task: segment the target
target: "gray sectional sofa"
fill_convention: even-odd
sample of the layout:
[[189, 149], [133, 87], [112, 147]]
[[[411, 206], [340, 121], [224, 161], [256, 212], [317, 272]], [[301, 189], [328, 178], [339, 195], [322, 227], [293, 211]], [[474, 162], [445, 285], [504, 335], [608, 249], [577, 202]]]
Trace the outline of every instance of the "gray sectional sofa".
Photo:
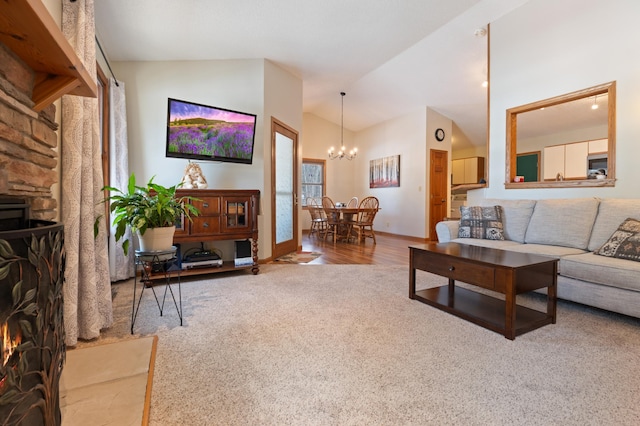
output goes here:
[[513, 251], [542, 254], [559, 258], [558, 269], [558, 297], [564, 299], [640, 318], [640, 262], [594, 254], [627, 218], [640, 219], [640, 199], [609, 199], [583, 198], [578, 199], [519, 200], [485, 199], [473, 205], [482, 206], [502, 205], [503, 215], [504, 240], [493, 240], [469, 238], [458, 238], [459, 221], [444, 221], [437, 224], [436, 229], [439, 242], [456, 242], [490, 247]]

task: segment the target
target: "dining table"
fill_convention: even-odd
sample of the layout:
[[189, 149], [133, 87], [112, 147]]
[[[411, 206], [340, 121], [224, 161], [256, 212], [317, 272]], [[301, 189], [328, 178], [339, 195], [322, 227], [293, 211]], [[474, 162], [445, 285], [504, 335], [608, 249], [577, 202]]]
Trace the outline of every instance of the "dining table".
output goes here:
[[[333, 215], [341, 224], [338, 233], [339, 240], [340, 239], [348, 241], [354, 235], [350, 235], [351, 228], [349, 225], [356, 222], [358, 214], [363, 210], [371, 210], [371, 208], [349, 207], [340, 205], [336, 205], [334, 208], [325, 209], [326, 216]], [[378, 207], [376, 211], [381, 210]]]

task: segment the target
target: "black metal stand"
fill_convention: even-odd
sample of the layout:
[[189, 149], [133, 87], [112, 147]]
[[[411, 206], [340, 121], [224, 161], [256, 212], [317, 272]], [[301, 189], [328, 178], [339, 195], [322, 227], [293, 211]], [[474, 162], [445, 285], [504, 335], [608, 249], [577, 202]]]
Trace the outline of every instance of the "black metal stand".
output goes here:
[[[133, 329], [145, 288], [150, 287], [160, 311], [160, 316], [164, 315], [163, 314], [167, 291], [170, 293], [180, 319], [180, 325], [183, 326], [183, 321], [181, 293], [180, 267], [174, 266], [177, 259], [176, 254], [177, 249], [174, 245], [170, 250], [162, 251], [145, 252], [138, 250], [135, 251], [135, 265], [140, 267], [141, 274], [139, 281], [138, 279], [137, 269], [134, 279], [133, 303], [132, 307], [131, 328], [131, 334], [133, 334]], [[164, 274], [165, 287], [161, 303], [160, 301], [151, 280], [151, 273], [156, 274]], [[171, 279], [172, 273], [176, 273], [178, 290], [178, 298], [176, 299], [171, 283]], [[138, 281], [141, 285], [141, 290], [136, 304], [136, 296]]]

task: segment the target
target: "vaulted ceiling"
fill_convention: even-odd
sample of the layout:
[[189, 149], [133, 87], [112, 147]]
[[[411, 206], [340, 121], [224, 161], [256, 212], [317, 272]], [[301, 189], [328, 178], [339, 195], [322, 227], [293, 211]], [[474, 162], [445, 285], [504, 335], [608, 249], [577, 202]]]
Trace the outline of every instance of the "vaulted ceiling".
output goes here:
[[303, 80], [303, 109], [336, 124], [340, 121], [340, 92], [345, 90], [344, 126], [354, 132], [425, 107], [429, 107], [452, 119], [457, 129], [459, 147], [469, 144], [483, 145], [486, 141], [487, 91], [481, 85], [487, 74], [487, 37], [476, 34], [481, 28], [529, 0], [326, 0], [322, 1], [298, 0], [103, 0], [95, 2], [97, 35], [109, 61], [148, 61], [238, 59], [266, 58]]

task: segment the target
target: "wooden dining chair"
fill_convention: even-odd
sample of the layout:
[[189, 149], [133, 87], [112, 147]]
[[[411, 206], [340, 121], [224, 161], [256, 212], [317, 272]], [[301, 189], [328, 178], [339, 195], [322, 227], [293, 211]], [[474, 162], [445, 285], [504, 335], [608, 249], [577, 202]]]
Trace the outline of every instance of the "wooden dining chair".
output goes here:
[[327, 218], [322, 207], [319, 202], [316, 198], [308, 198], [307, 201], [307, 205], [311, 218], [311, 224], [309, 234], [310, 238], [314, 234], [321, 236], [325, 232], [327, 225]]
[[[357, 214], [353, 213], [349, 213], [343, 212], [342, 217], [342, 222], [344, 227], [346, 231], [346, 235], [347, 241], [350, 241], [352, 236], [351, 229], [352, 231], [354, 225], [357, 218]], [[347, 208], [358, 208], [358, 197], [352, 197], [346, 205]]]
[[336, 243], [340, 225], [341, 225], [340, 216], [339, 212], [336, 211], [335, 204], [329, 196], [323, 196], [322, 201], [322, 206], [327, 219], [324, 235], [325, 241], [328, 234], [332, 232], [333, 236], [334, 244]]
[[351, 226], [349, 233], [353, 230], [357, 231], [358, 242], [364, 242], [366, 237], [371, 237], [375, 245], [376, 243], [375, 233], [373, 229], [373, 223], [379, 207], [379, 201], [376, 197], [370, 196], [363, 199], [360, 203], [358, 209], [358, 215], [356, 221]]

